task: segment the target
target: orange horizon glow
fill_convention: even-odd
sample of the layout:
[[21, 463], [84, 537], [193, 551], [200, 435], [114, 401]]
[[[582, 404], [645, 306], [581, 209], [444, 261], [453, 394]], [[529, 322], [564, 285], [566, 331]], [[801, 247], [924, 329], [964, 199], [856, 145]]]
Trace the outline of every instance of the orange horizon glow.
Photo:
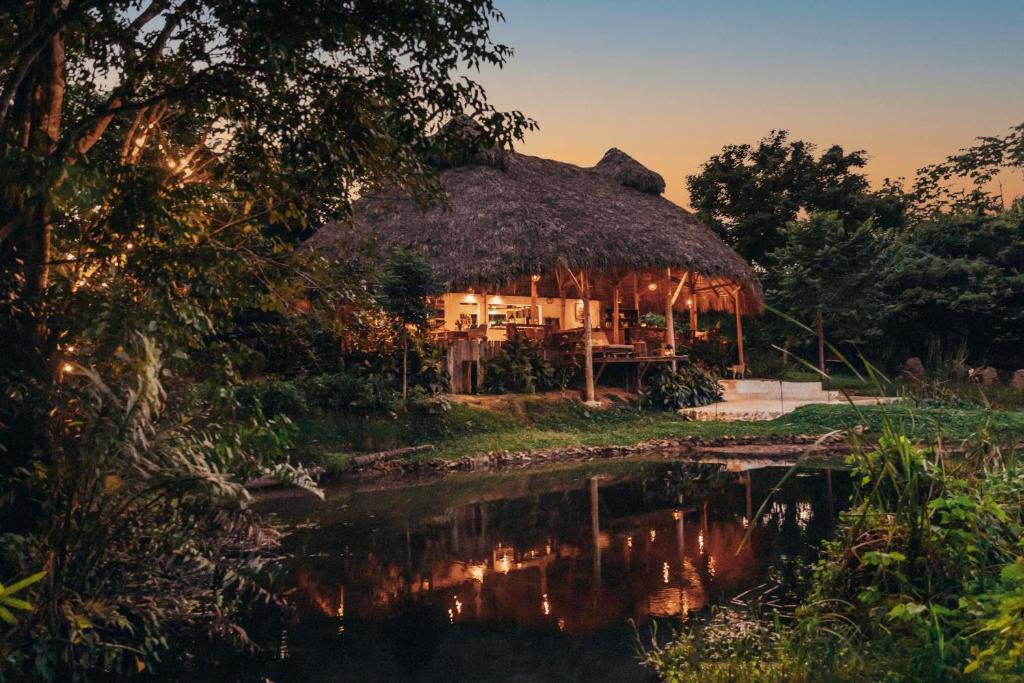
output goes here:
[[[825, 4], [790, 0], [763, 2], [695, 0], [679, 3], [638, 0], [633, 3], [521, 0], [497, 1], [506, 21], [493, 26], [495, 38], [516, 50], [504, 70], [488, 69], [478, 76], [498, 110], [519, 110], [540, 124], [517, 148], [518, 152], [592, 167], [611, 146], [621, 149], [666, 178], [666, 198], [689, 207], [685, 179], [726, 144], [755, 143], [774, 129], [787, 129], [793, 138], [816, 143], [821, 150], [838, 143], [847, 151], [865, 150], [870, 158], [865, 171], [876, 188], [887, 178], [905, 178], [909, 187], [917, 170], [974, 144], [977, 137], [1003, 135], [1024, 119], [1024, 44], [1015, 28], [1024, 24], [1024, 3], [1002, 0], [980, 0], [970, 5], [943, 0], [889, 3], [878, 0]], [[1003, 174], [1000, 179], [1005, 200], [1024, 195], [1024, 174]]]

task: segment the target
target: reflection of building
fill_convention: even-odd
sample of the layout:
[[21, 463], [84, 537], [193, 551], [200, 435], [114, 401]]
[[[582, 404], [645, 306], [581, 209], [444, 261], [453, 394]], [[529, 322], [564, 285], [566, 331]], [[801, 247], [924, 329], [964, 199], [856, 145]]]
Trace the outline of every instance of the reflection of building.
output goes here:
[[[809, 500], [780, 501], [768, 506], [744, 545], [751, 514], [751, 475], [747, 472], [726, 476], [732, 483], [714, 499], [617, 514], [603, 500], [628, 484], [601, 482], [595, 478], [573, 494], [570, 522], [512, 540], [514, 530], [501, 526], [505, 517], [521, 522], [523, 511], [507, 501], [465, 505], [450, 509], [444, 518], [432, 517], [433, 525], [414, 533], [404, 528], [391, 540], [338, 571], [299, 571], [295, 582], [305, 608], [330, 617], [386, 618], [397, 605], [410, 602], [436, 607], [450, 622], [509, 620], [525, 625], [546, 625], [580, 633], [647, 616], [682, 616], [754, 586], [764, 574], [773, 540], [784, 532], [802, 536], [814, 518], [814, 507]], [[568, 513], [542, 504], [542, 496], [529, 509], [554, 514]], [[564, 499], [567, 493], [544, 495]]]

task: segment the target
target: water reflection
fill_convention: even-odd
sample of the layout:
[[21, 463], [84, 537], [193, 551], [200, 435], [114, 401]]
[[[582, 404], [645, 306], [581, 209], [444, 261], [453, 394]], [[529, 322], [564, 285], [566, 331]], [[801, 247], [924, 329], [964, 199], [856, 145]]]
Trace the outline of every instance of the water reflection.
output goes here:
[[[472, 641], [474, 629], [514, 642], [526, 634], [542, 634], [549, 646], [557, 649], [558, 638], [572, 638], [576, 648], [605, 647], [609, 632], [619, 648], [622, 668], [631, 663], [627, 621], [660, 618], [678, 620], [758, 585], [782, 554], [812, 559], [819, 541], [831, 527], [835, 504], [828, 492], [845, 497], [846, 478], [817, 473], [791, 479], [766, 507], [743, 546], [755, 509], [782, 475], [778, 468], [752, 470], [736, 465], [698, 465], [660, 462], [590, 471], [490, 477], [397, 490], [332, 492], [325, 503], [278, 503], [275, 508], [284, 520], [315, 520], [315, 527], [297, 531], [289, 541], [296, 558], [292, 573], [299, 610], [297, 630], [311, 635], [305, 656], [310, 662], [323, 657], [325, 623], [329, 623], [339, 649], [360, 630], [400, 643], [409, 637], [437, 643], [452, 638]], [[430, 661], [401, 670], [408, 677], [430, 678]], [[351, 655], [357, 658], [392, 646], [379, 640], [368, 650], [364, 640]], [[302, 646], [294, 631], [287, 650], [293, 658]], [[440, 656], [438, 648], [419, 656]]]

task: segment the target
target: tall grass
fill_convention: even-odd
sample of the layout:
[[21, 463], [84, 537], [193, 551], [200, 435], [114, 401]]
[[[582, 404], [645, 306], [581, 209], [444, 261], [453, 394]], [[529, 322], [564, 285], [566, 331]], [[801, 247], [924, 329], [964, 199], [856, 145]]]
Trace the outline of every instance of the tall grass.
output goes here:
[[[798, 608], [787, 614], [749, 615], [769, 647], [737, 648], [720, 626], [738, 617], [729, 609], [689, 629], [671, 646], [647, 648], [642, 657], [667, 681], [1024, 681], [1024, 470], [1018, 453], [992, 437], [990, 404], [978, 413], [978, 423], [966, 438], [948, 441], [937, 424], [915, 434], [898, 412], [917, 408], [904, 405], [874, 407], [881, 422], [876, 442], [852, 432], [849, 458], [854, 490], [850, 508], [841, 515], [834, 539], [826, 543]], [[858, 359], [864, 375], [834, 348], [852, 374], [881, 388], [888, 380], [865, 358]], [[850, 409], [868, 421], [868, 411], [852, 403]], [[750, 629], [734, 634], [742, 643]], [[788, 478], [802, 466], [800, 462], [784, 476]]]

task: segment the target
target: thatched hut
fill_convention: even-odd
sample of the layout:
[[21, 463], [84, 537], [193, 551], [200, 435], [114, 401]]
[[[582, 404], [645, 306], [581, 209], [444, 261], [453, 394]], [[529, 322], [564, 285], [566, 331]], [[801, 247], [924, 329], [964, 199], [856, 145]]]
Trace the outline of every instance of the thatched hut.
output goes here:
[[[665, 180], [618, 149], [612, 149], [592, 168], [510, 152], [488, 152], [439, 171], [446, 202], [426, 211], [405, 191], [389, 190], [370, 193], [356, 201], [350, 222], [325, 226], [310, 239], [309, 247], [328, 251], [372, 240], [385, 252], [397, 248], [418, 249], [426, 256], [447, 293], [438, 301], [438, 328], [456, 332], [484, 327], [488, 340], [501, 342], [511, 322], [519, 329], [540, 326], [562, 330], [582, 327], [582, 348], [587, 358], [588, 399], [593, 399], [592, 364], [595, 328], [603, 332], [597, 337], [612, 346], [626, 346], [628, 331], [639, 326], [642, 311], [665, 314], [669, 331], [675, 311], [690, 315], [690, 329], [696, 332], [700, 310], [734, 311], [740, 324], [740, 315], [759, 313], [763, 304], [762, 289], [750, 266], [690, 213], [664, 198]], [[676, 357], [676, 335], [666, 332], [664, 348], [645, 350], [646, 356]]]

